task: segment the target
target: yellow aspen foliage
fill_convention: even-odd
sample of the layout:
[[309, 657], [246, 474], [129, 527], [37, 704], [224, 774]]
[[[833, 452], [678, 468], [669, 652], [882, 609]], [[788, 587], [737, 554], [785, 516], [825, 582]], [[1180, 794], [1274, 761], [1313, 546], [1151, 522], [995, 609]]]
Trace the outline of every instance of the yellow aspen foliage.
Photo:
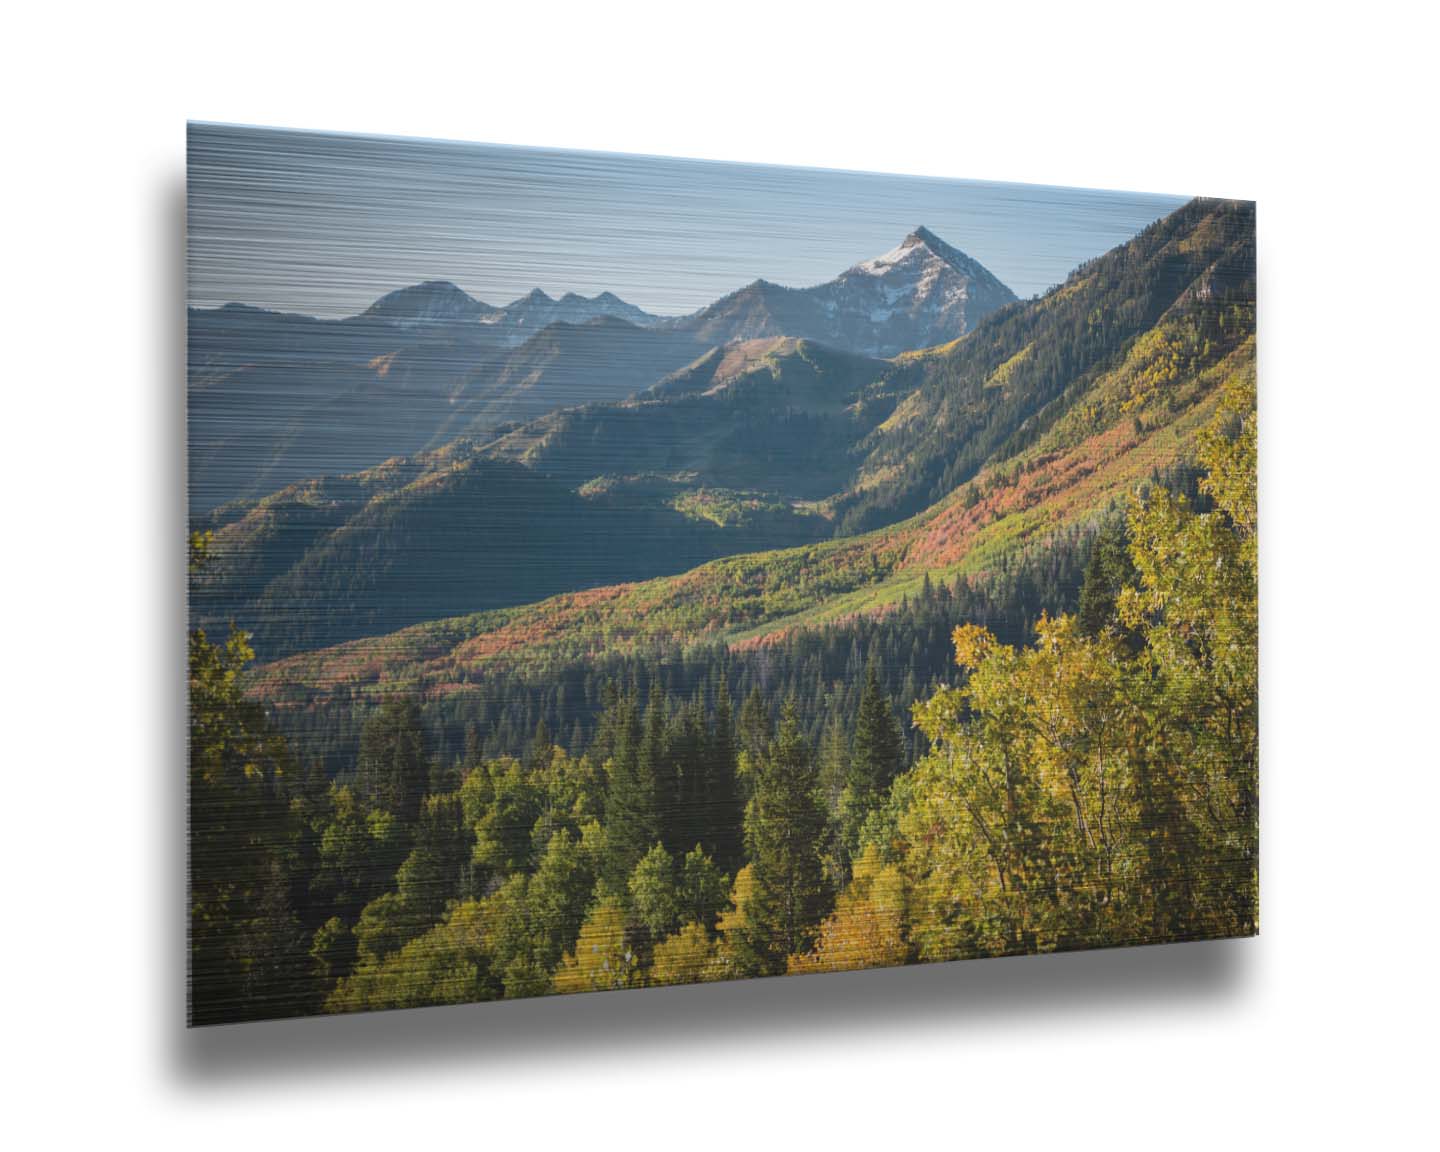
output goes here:
[[668, 937], [655, 947], [648, 982], [653, 985], [684, 984], [726, 979], [730, 974], [717, 953], [716, 942], [699, 922], [690, 921], [677, 933]]
[[1239, 375], [1228, 384], [1214, 422], [1201, 438], [1202, 490], [1214, 499], [1214, 510], [1198, 509], [1182, 496], [1157, 488], [1133, 503], [1127, 521], [1128, 550], [1136, 581], [1117, 595], [1118, 618], [1130, 637], [1110, 628], [1089, 636], [1072, 616], [1041, 617], [1033, 646], [1013, 649], [973, 624], [955, 630], [956, 662], [970, 672], [962, 688], [943, 689], [914, 712], [932, 747], [914, 771], [910, 805], [900, 818], [901, 869], [909, 881], [910, 940], [923, 960], [1251, 933], [1256, 923], [1257, 655], [1253, 377]]
[[637, 957], [627, 938], [624, 910], [618, 898], [606, 894], [593, 906], [582, 925], [574, 952], [566, 955], [555, 974], [554, 989], [560, 993], [619, 989], [640, 986], [642, 979]]
[[492, 913], [484, 903], [469, 901], [455, 906], [440, 923], [380, 961], [362, 962], [350, 976], [340, 980], [325, 1006], [329, 1012], [350, 1012], [469, 1002], [494, 998], [501, 991], [491, 968]]
[[761, 951], [765, 945], [762, 932], [752, 914], [758, 898], [759, 888], [753, 865], [747, 864], [738, 871], [732, 886], [730, 907], [720, 913], [717, 924], [718, 935], [717, 960], [724, 969], [727, 978], [758, 974], [762, 970]]
[[788, 957], [788, 972], [793, 974], [850, 970], [903, 964], [909, 958], [910, 949], [905, 937], [907, 917], [907, 897], [905, 880], [897, 866], [885, 864], [877, 848], [870, 844], [855, 864], [851, 883], [838, 899], [834, 913], [823, 922], [812, 952]]
[[996, 646], [996, 640], [989, 630], [979, 625], [966, 623], [959, 626], [954, 630], [953, 637], [956, 664], [962, 668], [974, 668], [979, 666], [985, 658]]

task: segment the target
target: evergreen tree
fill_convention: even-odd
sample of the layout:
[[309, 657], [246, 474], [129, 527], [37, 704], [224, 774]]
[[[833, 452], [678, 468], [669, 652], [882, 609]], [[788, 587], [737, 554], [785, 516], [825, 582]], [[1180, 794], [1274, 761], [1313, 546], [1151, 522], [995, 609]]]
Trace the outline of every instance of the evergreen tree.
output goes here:
[[751, 687], [740, 714], [739, 737], [740, 749], [753, 764], [764, 755], [772, 736], [770, 713], [758, 684]]
[[821, 856], [827, 819], [818, 793], [818, 772], [801, 727], [797, 703], [791, 698], [784, 704], [778, 735], [758, 762], [751, 801], [747, 812], [746, 834], [756, 887], [754, 903], [749, 912], [763, 970], [772, 973], [784, 972], [788, 956], [808, 949], [816, 925], [826, 912], [828, 893]]
[[869, 814], [879, 805], [901, 767], [904, 755], [903, 737], [889, 701], [881, 686], [876, 665], [872, 662], [868, 668], [857, 717], [855, 735], [840, 805], [840, 841], [837, 854], [841, 874], [848, 878], [850, 862], [857, 850], [860, 830]]
[[856, 724], [854, 745], [847, 782], [852, 789], [872, 800], [886, 791], [901, 768], [903, 760], [903, 737], [889, 700], [881, 685], [876, 666], [872, 663], [867, 672]]
[[418, 705], [414, 699], [395, 697], [386, 700], [367, 720], [362, 731], [357, 773], [361, 793], [372, 807], [391, 812], [409, 824], [415, 821], [429, 784], [429, 773]]
[[641, 740], [637, 755], [637, 775], [649, 782], [656, 825], [656, 835], [650, 843], [642, 846], [641, 854], [648, 852], [656, 838], [669, 845], [676, 836], [676, 823], [684, 818], [679, 810], [680, 802], [674, 763], [671, 753], [671, 736], [668, 698], [656, 677], [651, 677], [648, 703], [644, 712]]
[[842, 884], [846, 877], [848, 856], [844, 822], [844, 801], [848, 781], [851, 750], [844, 725], [839, 716], [833, 715], [826, 722], [820, 742], [819, 759], [819, 788], [829, 821], [827, 836], [826, 861], [827, 873], [835, 884]]
[[415, 846], [396, 874], [397, 887], [408, 906], [424, 915], [428, 924], [438, 920], [449, 902], [459, 894], [463, 878], [470, 862], [475, 836], [472, 828], [465, 824], [461, 796], [457, 793], [448, 793], [425, 798], [414, 835]]
[[665, 752], [660, 773], [661, 790], [667, 799], [662, 808], [662, 838], [668, 852], [677, 857], [703, 833], [707, 787], [706, 736], [702, 705], [697, 698], [693, 698], [673, 713], [665, 739]]
[[[612, 715], [607, 717], [605, 725], [611, 735], [613, 750], [608, 761], [609, 785], [605, 806], [605, 854], [604, 873], [614, 892], [624, 892], [635, 866], [660, 836], [660, 816], [652, 760], [642, 757], [642, 748], [646, 742], [634, 695], [628, 692], [616, 700]], [[653, 756], [653, 742], [647, 751]]]
[[722, 681], [718, 690], [712, 726], [705, 747], [705, 792], [701, 823], [697, 840], [705, 845], [721, 869], [728, 871], [739, 867], [743, 852], [744, 803], [738, 777], [736, 743], [733, 728], [732, 706], [728, 689]]
[[526, 770], [533, 773], [543, 771], [549, 764], [553, 747], [553, 743], [543, 715], [537, 722], [525, 759]]
[[1116, 611], [1117, 599], [1122, 589], [1136, 584], [1137, 574], [1130, 552], [1125, 519], [1117, 516], [1106, 525], [1095, 539], [1087, 565], [1079, 597], [1077, 615], [1082, 631], [1089, 636], [1097, 636], [1108, 627], [1119, 626]]

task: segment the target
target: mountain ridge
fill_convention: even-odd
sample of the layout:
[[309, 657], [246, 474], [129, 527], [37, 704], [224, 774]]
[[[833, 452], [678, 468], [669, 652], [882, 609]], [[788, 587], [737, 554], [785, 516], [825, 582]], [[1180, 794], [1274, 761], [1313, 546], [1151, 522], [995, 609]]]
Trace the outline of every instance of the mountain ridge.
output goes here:
[[745, 289], [688, 318], [656, 318], [606, 290], [589, 299], [570, 292], [555, 300], [538, 287], [502, 308], [477, 300], [448, 280], [430, 280], [387, 293], [358, 315], [335, 321], [238, 305], [188, 311], [191, 515], [200, 518], [236, 500], [252, 500], [322, 472], [333, 476], [372, 467], [394, 456], [426, 451], [457, 435], [478, 435], [570, 405], [618, 400], [649, 388], [715, 347], [747, 338], [751, 329], [762, 336], [810, 339], [859, 356], [961, 337], [988, 307], [1014, 295], [956, 250], [919, 228], [905, 258], [864, 272], [854, 267], [833, 280], [806, 290], [764, 285], [760, 299], [744, 300]]
[[501, 310], [472, 297], [450, 281], [432, 280], [391, 291], [376, 301], [358, 317], [404, 326], [472, 320], [484, 316], [491, 316]]
[[913, 518], [868, 533], [773, 552], [730, 556], [674, 576], [568, 592], [541, 602], [422, 624], [373, 640], [360, 640], [275, 661], [254, 671], [247, 687], [252, 695], [286, 709], [416, 690], [433, 699], [481, 690], [487, 670], [582, 666], [603, 652], [682, 660], [689, 646], [723, 644], [739, 650], [785, 641], [796, 629], [812, 629], [867, 614], [883, 614], [931, 580], [981, 576], [1023, 547], [1044, 547], [1046, 541], [1101, 515], [1166, 469], [1183, 465], [1229, 382], [1254, 378], [1254, 334], [1189, 376], [1171, 381], [1174, 391], [1155, 391], [1137, 408], [1125, 409], [1132, 375], [1166, 363], [1168, 348], [1148, 347], [1097, 384], [1097, 399], [1112, 414], [1097, 428], [1054, 426], [1048, 436], [1014, 457], [998, 460], [969, 484]]
[[805, 338], [862, 355], [889, 357], [912, 348], [934, 345], [962, 336], [990, 313], [1017, 300], [1013, 292], [981, 264], [920, 225], [889, 252], [854, 265], [828, 281], [811, 287], [790, 288], [760, 278], [691, 315], [661, 323], [698, 334], [705, 342], [721, 344], [742, 340], [782, 336]]
[[[432, 557], [469, 548], [462, 527], [486, 500], [508, 500], [503, 489], [456, 487], [422, 476], [480, 458], [526, 466], [597, 504], [567, 504], [585, 548], [619, 556], [665, 524], [686, 546], [632, 565], [622, 580], [661, 575], [695, 556], [696, 542], [734, 556], [760, 532], [776, 547], [878, 530], [924, 512], [999, 460], [1017, 458], [1058, 428], [1076, 442], [1140, 417], [1151, 392], [1168, 381], [1169, 401], [1193, 405], [1192, 379], [1230, 353], [1253, 320], [1253, 211], [1209, 201], [1092, 262], [1046, 296], [992, 316], [971, 336], [884, 362], [856, 356], [801, 339], [762, 340], [712, 349], [651, 389], [625, 401], [558, 410], [497, 436], [456, 442], [426, 464], [395, 460], [380, 481], [352, 478], [349, 511], [298, 491], [267, 507], [256, 519], [216, 537], [219, 571], [239, 571], [241, 601], [312, 605], [330, 628], [344, 628], [352, 605], [378, 604], [378, 592], [356, 583], [355, 559], [324, 559], [325, 539], [364, 511], [356, 485], [411, 491], [399, 520], [365, 519], [351, 554], [383, 566], [384, 580], [415, 579], [406, 611], [426, 603], [481, 603], [488, 569], [527, 561], [487, 542], [469, 567], [458, 561], [442, 594]], [[299, 560], [284, 550], [304, 538], [311, 557], [305, 580], [270, 584]], [[419, 516], [449, 530], [429, 541], [409, 535], [404, 517]], [[1108, 315], [1105, 331], [1075, 343], [1089, 317]], [[586, 527], [585, 507], [606, 508], [606, 531]], [[494, 540], [523, 540], [523, 519]], [[270, 629], [261, 631], [265, 657], [277, 656]], [[343, 599], [326, 599], [335, 579], [351, 590]]]

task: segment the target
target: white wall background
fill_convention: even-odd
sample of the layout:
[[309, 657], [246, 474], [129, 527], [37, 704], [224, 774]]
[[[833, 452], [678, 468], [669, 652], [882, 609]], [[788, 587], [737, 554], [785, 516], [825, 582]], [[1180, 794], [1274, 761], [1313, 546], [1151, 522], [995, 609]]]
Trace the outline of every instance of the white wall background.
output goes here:
[[[113, 1139], [153, 1147], [644, 1147], [1297, 1145], [1339, 1139], [1379, 1148], [1421, 1141], [1424, 1097], [1433, 1092], [1436, 774], [1436, 372], [1435, 35], [1423, 6], [1103, 3], [620, 4], [253, 3], [20, 6], [6, 16], [3, 327], [4, 622], [4, 1047], [12, 1147], [87, 1146]], [[183, 124], [189, 118], [1249, 197], [1260, 201], [1264, 679], [1263, 935], [1260, 940], [242, 1028], [181, 1034], [182, 756], [181, 544]]]

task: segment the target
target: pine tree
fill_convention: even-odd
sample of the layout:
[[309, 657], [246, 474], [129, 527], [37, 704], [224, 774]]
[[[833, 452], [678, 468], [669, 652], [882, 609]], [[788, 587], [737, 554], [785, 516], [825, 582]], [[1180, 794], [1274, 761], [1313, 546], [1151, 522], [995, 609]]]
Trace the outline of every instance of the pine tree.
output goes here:
[[756, 884], [755, 904], [751, 910], [763, 971], [783, 973], [789, 955], [809, 949], [814, 929], [827, 910], [828, 889], [821, 856], [827, 819], [818, 793], [818, 773], [800, 723], [798, 707], [793, 697], [784, 704], [779, 733], [757, 765], [754, 791], [746, 817], [746, 836]]
[[848, 851], [845, 844], [844, 801], [848, 781], [851, 750], [844, 726], [838, 716], [832, 715], [826, 724], [821, 738], [819, 756], [819, 790], [829, 819], [826, 854], [827, 872], [834, 883], [843, 883], [847, 873]]
[[728, 690], [722, 680], [718, 690], [713, 721], [705, 747], [706, 776], [702, 826], [698, 840], [704, 844], [721, 869], [732, 872], [740, 866], [743, 850], [744, 801], [738, 776], [736, 743], [733, 728], [732, 706]]
[[650, 679], [649, 699], [644, 713], [641, 741], [637, 756], [637, 775], [649, 781], [649, 787], [654, 798], [654, 809], [657, 831], [651, 842], [643, 846], [642, 857], [658, 838], [668, 845], [675, 837], [679, 803], [677, 784], [671, 752], [669, 713], [669, 699], [655, 676]]
[[1079, 598], [1077, 615], [1083, 632], [1090, 636], [1097, 636], [1106, 628], [1118, 625], [1116, 610], [1117, 599], [1122, 589], [1137, 582], [1136, 570], [1130, 555], [1125, 519], [1116, 516], [1098, 535], [1092, 547]]
[[872, 663], [867, 673], [858, 714], [848, 782], [852, 787], [873, 798], [886, 791], [901, 768], [903, 753], [903, 737], [888, 697], [881, 686], [876, 666]]
[[840, 806], [841, 835], [838, 854], [842, 873], [848, 875], [850, 861], [857, 849], [861, 827], [869, 813], [881, 802], [902, 765], [904, 753], [904, 740], [889, 701], [881, 686], [874, 662], [868, 668], [857, 718], [855, 736]]
[[660, 818], [652, 764], [641, 761], [644, 735], [634, 695], [627, 693], [617, 698], [603, 724], [613, 746], [608, 762], [609, 784], [605, 807], [606, 847], [604, 873], [614, 891], [623, 891], [636, 864], [659, 838]]
[[543, 715], [534, 729], [534, 735], [526, 752], [525, 761], [526, 770], [532, 773], [542, 771], [549, 763], [553, 748], [553, 743]]
[[447, 903], [458, 895], [473, 849], [474, 831], [464, 823], [462, 799], [458, 792], [428, 796], [424, 802], [414, 833], [414, 848], [396, 874], [396, 886], [407, 905], [424, 916], [427, 922], [438, 920]]
[[757, 761], [764, 753], [772, 737], [770, 714], [758, 685], [751, 689], [740, 712], [739, 737], [740, 749], [753, 761]]
[[668, 801], [662, 808], [662, 839], [668, 851], [678, 858], [688, 845], [692, 845], [703, 835], [706, 821], [706, 735], [702, 705], [696, 697], [675, 711], [665, 737], [665, 752], [661, 774], [662, 784], [667, 785]]
[[360, 792], [372, 807], [390, 812], [409, 824], [415, 822], [429, 783], [429, 771], [418, 705], [412, 698], [386, 699], [367, 720], [362, 731], [357, 772]]

